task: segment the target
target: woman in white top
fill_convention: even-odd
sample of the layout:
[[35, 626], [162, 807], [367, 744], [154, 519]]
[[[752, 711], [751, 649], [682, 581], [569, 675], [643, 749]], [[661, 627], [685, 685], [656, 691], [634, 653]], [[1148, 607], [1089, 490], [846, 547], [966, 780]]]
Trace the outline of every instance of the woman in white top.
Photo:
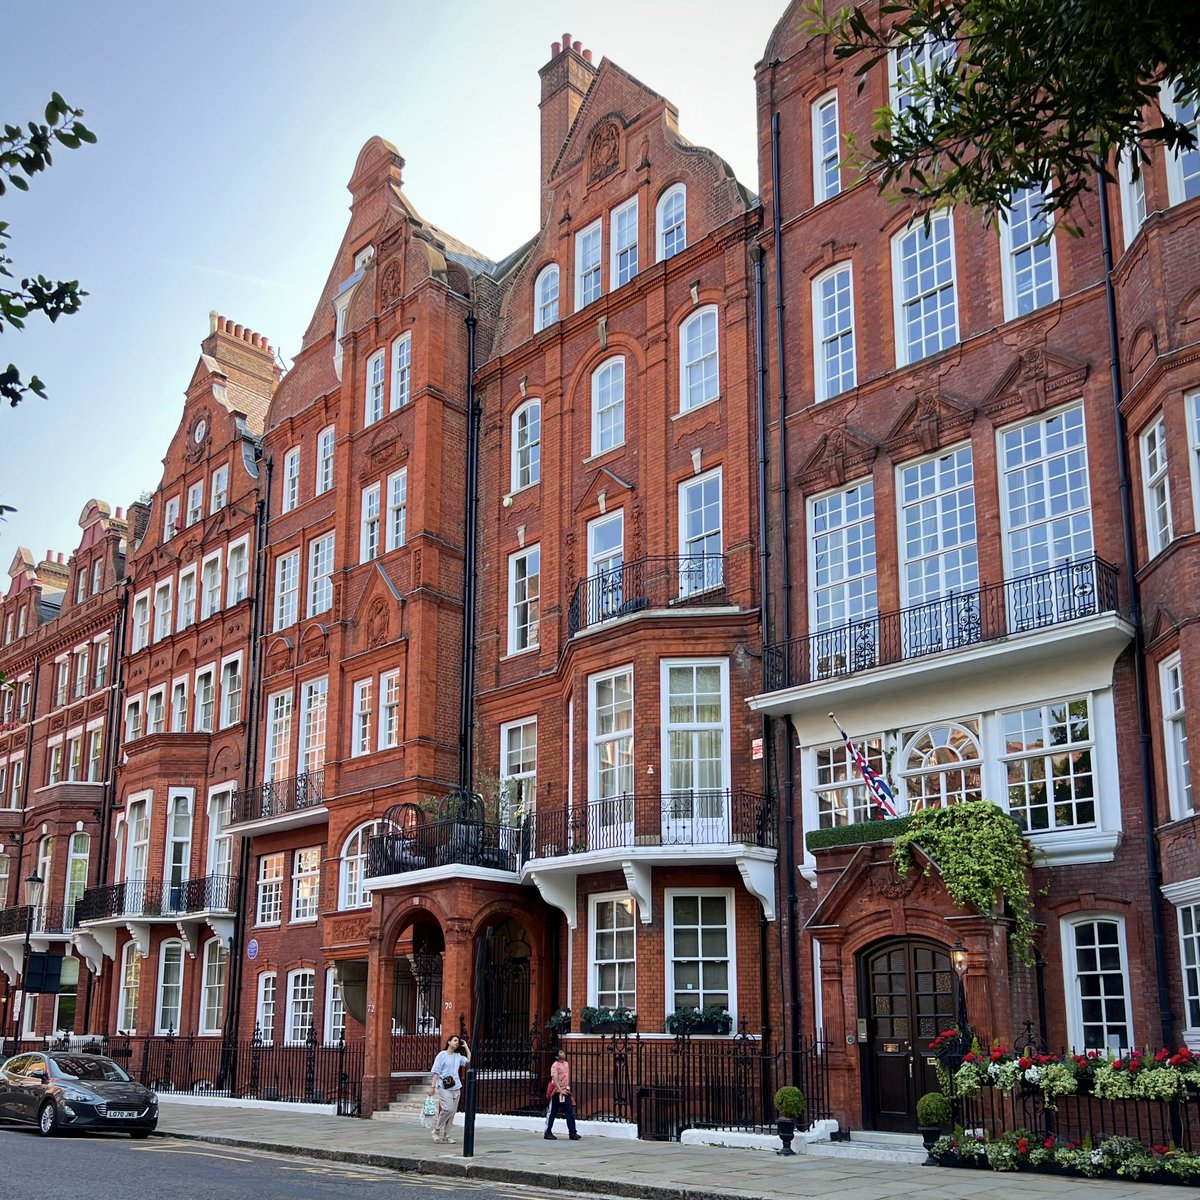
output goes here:
[[453, 1141], [449, 1134], [461, 1096], [460, 1070], [470, 1063], [470, 1052], [465, 1040], [455, 1035], [448, 1037], [444, 1048], [437, 1054], [431, 1069], [432, 1077], [429, 1095], [437, 1097], [438, 1113], [433, 1128], [433, 1142], [445, 1144]]

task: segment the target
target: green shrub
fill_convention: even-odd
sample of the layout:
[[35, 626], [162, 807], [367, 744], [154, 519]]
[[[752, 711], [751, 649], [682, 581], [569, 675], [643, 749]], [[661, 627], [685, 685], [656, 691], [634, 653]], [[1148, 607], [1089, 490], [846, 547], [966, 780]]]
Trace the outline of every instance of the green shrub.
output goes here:
[[908, 828], [912, 818], [908, 816], [887, 819], [862, 821], [847, 825], [808, 831], [805, 839], [808, 850], [813, 851], [832, 847], [854, 845], [885, 840], [896, 837]]
[[929, 1127], [944, 1128], [949, 1126], [952, 1118], [952, 1111], [950, 1102], [943, 1093], [935, 1091], [922, 1095], [918, 1100], [916, 1108], [918, 1125], [922, 1127]]
[[775, 1094], [773, 1102], [782, 1119], [797, 1120], [803, 1115], [805, 1107], [805, 1098], [802, 1092], [794, 1086], [786, 1086], [780, 1088]]

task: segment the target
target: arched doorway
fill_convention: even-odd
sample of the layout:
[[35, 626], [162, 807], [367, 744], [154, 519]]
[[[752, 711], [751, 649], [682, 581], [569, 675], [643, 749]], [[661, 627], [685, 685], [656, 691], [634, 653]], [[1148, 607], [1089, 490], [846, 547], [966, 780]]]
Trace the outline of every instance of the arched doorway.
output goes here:
[[442, 985], [445, 944], [442, 931], [434, 920], [417, 920], [401, 936], [396, 945], [392, 1024], [393, 1034], [440, 1034], [442, 1022]]
[[858, 955], [859, 1015], [866, 1021], [866, 1037], [860, 1045], [863, 1069], [864, 1119], [872, 1129], [906, 1133], [916, 1130], [915, 1104], [920, 1094], [939, 1089], [929, 1042], [954, 1023], [957, 1011], [956, 982], [947, 946], [923, 939], [893, 940], [869, 948]]
[[482, 974], [480, 985], [481, 1014], [480, 1023], [482, 1049], [489, 1051], [489, 1057], [514, 1052], [529, 1040], [531, 1025], [531, 947], [525, 927], [514, 918], [507, 918], [481, 932], [481, 954], [479, 958]]

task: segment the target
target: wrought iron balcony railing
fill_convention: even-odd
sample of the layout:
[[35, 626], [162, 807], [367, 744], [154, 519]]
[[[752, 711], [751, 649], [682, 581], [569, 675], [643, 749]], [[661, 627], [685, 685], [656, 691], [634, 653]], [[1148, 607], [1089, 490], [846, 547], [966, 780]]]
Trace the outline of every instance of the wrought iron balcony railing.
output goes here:
[[178, 882], [138, 879], [87, 889], [75, 906], [74, 921], [76, 926], [84, 922], [119, 917], [131, 918], [170, 917], [209, 912], [233, 913], [238, 903], [239, 877], [224, 875], [207, 875]]
[[577, 586], [568, 611], [568, 636], [611, 619], [649, 609], [661, 609], [673, 606], [706, 606], [723, 604], [727, 601], [725, 555], [676, 555], [660, 557], [648, 557], [624, 563], [584, 579]]
[[19, 935], [23, 936], [28, 930], [32, 935], [64, 934], [74, 927], [73, 905], [50, 904], [33, 907], [27, 905], [10, 907], [0, 911], [0, 937]]
[[730, 791], [717, 789], [621, 795], [563, 809], [540, 810], [526, 817], [522, 830], [521, 861], [595, 851], [648, 847], [699, 847], [743, 844], [769, 848], [776, 847], [775, 821], [769, 797], [739, 789]]
[[435, 820], [371, 837], [368, 847], [368, 876], [375, 877], [403, 873], [452, 864], [490, 868], [515, 872], [518, 868], [521, 831], [519, 827], [496, 823], [465, 820]]
[[324, 770], [301, 773], [293, 778], [269, 781], [236, 793], [232, 805], [231, 824], [280, 817], [322, 805], [325, 799]]
[[853, 675], [875, 668], [1063, 624], [1118, 609], [1117, 568], [1094, 556], [1005, 582], [947, 596], [893, 612], [867, 617], [764, 648], [764, 691], [769, 691]]

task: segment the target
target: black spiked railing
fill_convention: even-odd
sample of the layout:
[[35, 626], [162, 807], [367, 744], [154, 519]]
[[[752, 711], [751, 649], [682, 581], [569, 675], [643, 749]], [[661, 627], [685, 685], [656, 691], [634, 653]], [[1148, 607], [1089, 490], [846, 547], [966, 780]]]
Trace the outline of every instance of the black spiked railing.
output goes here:
[[727, 603], [726, 556], [698, 554], [648, 557], [627, 562], [588, 577], [578, 583], [568, 611], [568, 634], [573, 635], [587, 628], [648, 609], [721, 605]]
[[268, 781], [236, 793], [232, 805], [231, 824], [281, 817], [319, 806], [325, 802], [324, 770], [303, 773], [291, 778]]
[[74, 924], [116, 917], [142, 918], [163, 916], [167, 917], [207, 912], [232, 912], [237, 905], [239, 879], [234, 876], [214, 874], [180, 881], [136, 879], [86, 890], [74, 908]]

